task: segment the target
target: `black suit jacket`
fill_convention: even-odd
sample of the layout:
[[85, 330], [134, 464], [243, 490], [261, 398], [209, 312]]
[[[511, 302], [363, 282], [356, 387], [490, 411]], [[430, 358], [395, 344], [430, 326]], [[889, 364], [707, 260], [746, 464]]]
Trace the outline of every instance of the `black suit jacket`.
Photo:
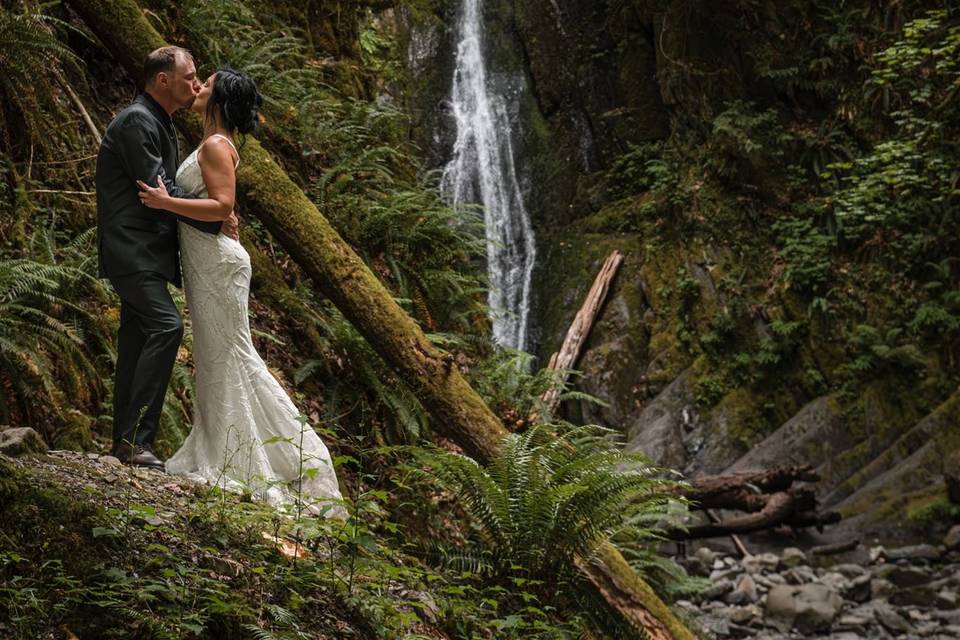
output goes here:
[[179, 160], [178, 142], [172, 120], [166, 112], [149, 94], [143, 93], [115, 117], [106, 130], [98, 153], [96, 167], [97, 227], [99, 275], [106, 278], [144, 271], [156, 272], [177, 286], [181, 285], [177, 229], [177, 219], [201, 230], [215, 234], [220, 232], [222, 222], [202, 222], [145, 206], [139, 201], [137, 179], [155, 187], [159, 175], [170, 195], [176, 197], [195, 198], [175, 185], [174, 179]]

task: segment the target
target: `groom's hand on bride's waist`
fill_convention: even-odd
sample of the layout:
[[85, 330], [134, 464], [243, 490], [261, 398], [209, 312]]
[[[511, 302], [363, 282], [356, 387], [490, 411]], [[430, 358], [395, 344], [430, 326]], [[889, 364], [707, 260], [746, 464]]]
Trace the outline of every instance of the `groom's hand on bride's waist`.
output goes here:
[[225, 235], [239, 242], [239, 222], [234, 209], [223, 222], [221, 229], [221, 232]]

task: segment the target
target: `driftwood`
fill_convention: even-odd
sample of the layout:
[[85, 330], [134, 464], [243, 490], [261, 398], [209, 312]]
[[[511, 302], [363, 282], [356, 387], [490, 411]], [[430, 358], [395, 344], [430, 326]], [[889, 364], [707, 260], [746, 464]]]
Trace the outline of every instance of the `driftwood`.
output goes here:
[[[608, 256], [566, 334], [560, 350], [552, 355], [546, 368], [563, 372], [572, 369], [601, 308], [606, 298], [612, 280], [623, 261], [623, 254], [615, 250]], [[541, 397], [546, 412], [552, 414], [559, 403], [560, 391], [568, 374], [562, 373], [560, 378]], [[541, 418], [537, 412], [530, 416], [528, 423], [533, 424]]]
[[815, 490], [811, 487], [793, 487], [795, 481], [816, 482], [819, 478], [810, 465], [781, 467], [755, 472], [747, 472], [721, 476], [712, 476], [690, 480], [688, 487], [677, 491], [690, 502], [693, 510], [706, 510], [715, 509], [738, 510], [747, 513], [718, 521], [714, 517], [712, 523], [667, 531], [667, 535], [674, 540], [714, 537], [754, 531], [785, 525], [797, 528], [813, 526], [822, 531], [823, 526], [840, 521], [840, 515], [834, 512], [818, 513]]

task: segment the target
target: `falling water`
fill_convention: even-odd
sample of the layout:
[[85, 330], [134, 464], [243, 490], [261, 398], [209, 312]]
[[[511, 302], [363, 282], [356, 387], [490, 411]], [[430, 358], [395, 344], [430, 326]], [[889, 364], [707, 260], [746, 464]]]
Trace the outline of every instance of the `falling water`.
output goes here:
[[498, 344], [519, 349], [526, 347], [532, 269], [535, 257], [535, 243], [529, 217], [524, 205], [515, 170], [507, 105], [507, 93], [491, 87], [484, 61], [481, 22], [482, 0], [464, 0], [458, 26], [458, 42], [451, 98], [457, 133], [452, 156], [443, 173], [442, 188], [455, 207], [466, 204], [481, 204], [483, 208], [487, 251], [487, 267], [490, 283], [489, 304], [491, 308], [494, 338]]

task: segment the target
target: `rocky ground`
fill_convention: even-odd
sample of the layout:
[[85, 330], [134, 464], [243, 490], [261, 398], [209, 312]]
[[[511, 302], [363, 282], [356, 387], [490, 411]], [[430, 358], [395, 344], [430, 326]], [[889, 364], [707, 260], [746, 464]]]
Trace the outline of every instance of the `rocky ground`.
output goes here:
[[690, 573], [710, 578], [714, 585], [693, 599], [678, 602], [715, 638], [754, 638], [758, 640], [789, 640], [811, 637], [845, 640], [919, 639], [960, 640], [960, 526], [953, 527], [941, 545], [922, 544], [896, 548], [858, 546], [855, 550], [835, 555], [814, 555], [791, 546], [778, 553], [766, 552], [740, 558], [701, 545], [683, 562]]

